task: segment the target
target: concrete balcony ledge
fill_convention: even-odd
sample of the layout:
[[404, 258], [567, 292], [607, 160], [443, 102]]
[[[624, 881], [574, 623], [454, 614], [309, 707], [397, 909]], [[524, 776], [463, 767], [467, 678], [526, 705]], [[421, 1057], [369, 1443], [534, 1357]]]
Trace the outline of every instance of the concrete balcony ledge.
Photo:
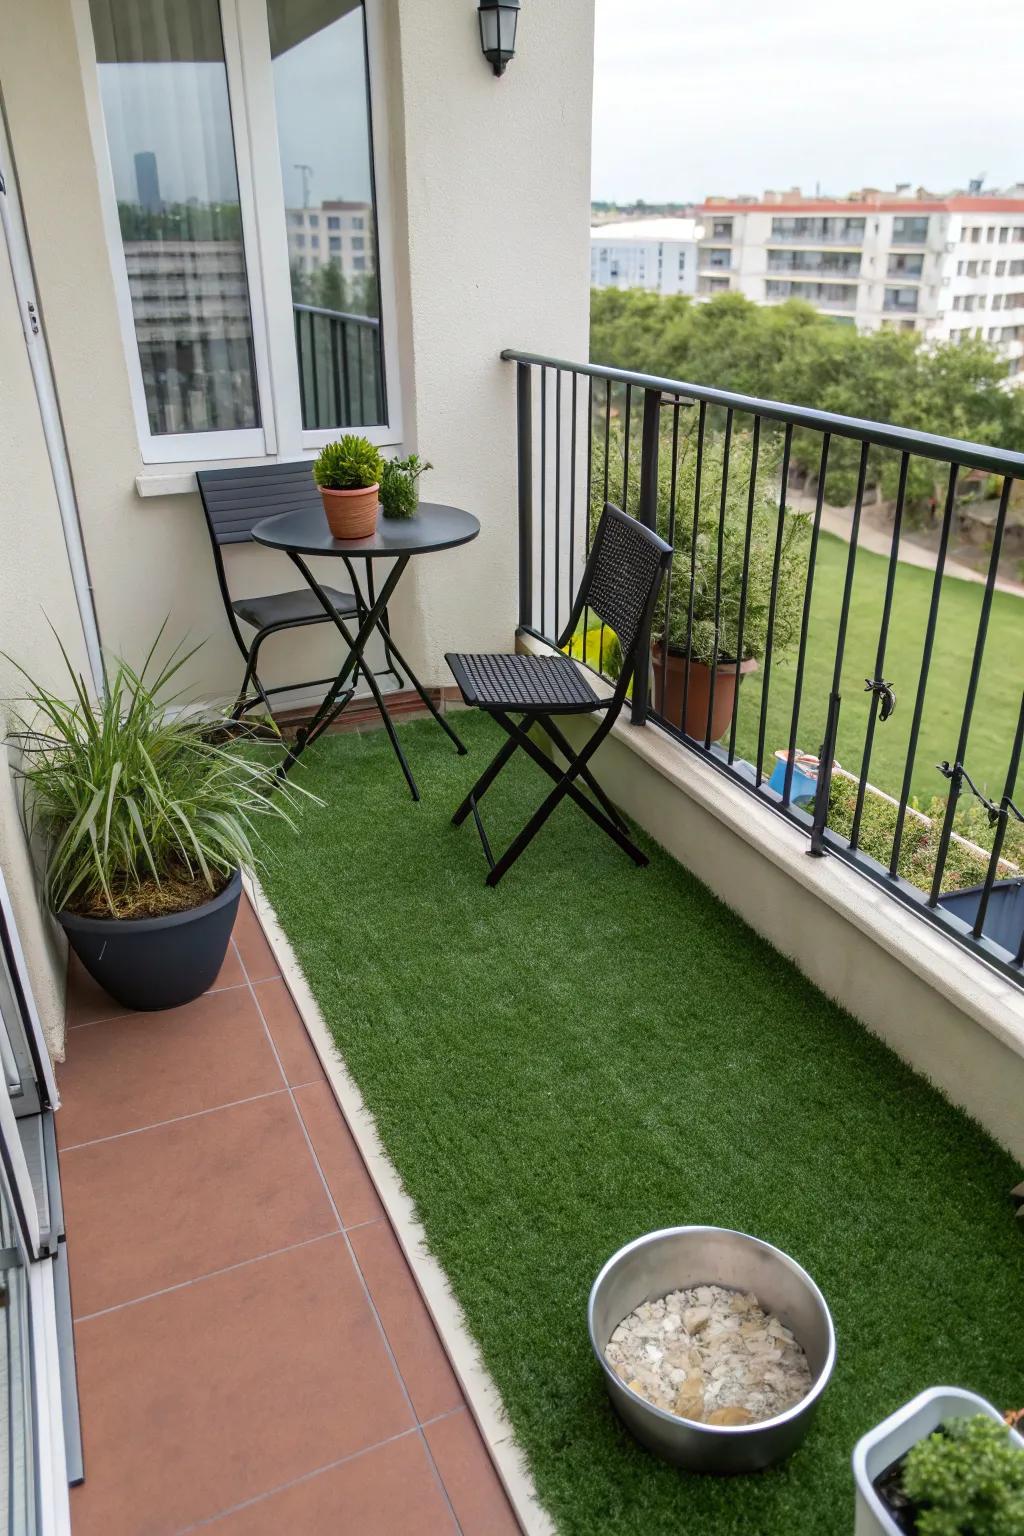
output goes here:
[[[813, 981], [977, 1120], [1017, 1158], [1024, 1155], [1024, 991], [944, 935], [837, 857], [811, 858], [802, 832], [736, 787], [718, 771], [653, 724], [637, 729], [623, 715], [601, 750], [597, 770], [611, 797], [645, 830]], [[561, 722], [574, 744], [592, 728], [593, 717], [575, 716]], [[526, 637], [519, 637], [520, 649], [545, 649]]]

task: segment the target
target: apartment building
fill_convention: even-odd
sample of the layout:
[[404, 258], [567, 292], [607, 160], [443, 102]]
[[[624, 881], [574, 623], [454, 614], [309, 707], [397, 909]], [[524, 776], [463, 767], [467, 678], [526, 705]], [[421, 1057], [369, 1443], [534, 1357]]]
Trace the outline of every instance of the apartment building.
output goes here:
[[374, 270], [372, 209], [368, 203], [328, 199], [316, 207], [287, 208], [288, 250], [293, 268], [310, 275], [331, 262], [337, 263], [344, 278], [358, 277]]
[[642, 288], [664, 295], [695, 294], [697, 289], [698, 244], [704, 233], [703, 226], [692, 218], [661, 217], [648, 219], [636, 219], [593, 226], [591, 230], [591, 283], [593, 287]]
[[699, 245], [696, 292], [698, 299], [733, 290], [763, 304], [799, 298], [837, 321], [868, 331], [889, 327], [921, 332], [927, 339], [955, 341], [977, 336], [997, 347], [1015, 374], [1024, 378], [1024, 196], [957, 195], [944, 198], [868, 193], [844, 199], [808, 199], [795, 194], [768, 194], [760, 201], [709, 199], [699, 210], [706, 231]]

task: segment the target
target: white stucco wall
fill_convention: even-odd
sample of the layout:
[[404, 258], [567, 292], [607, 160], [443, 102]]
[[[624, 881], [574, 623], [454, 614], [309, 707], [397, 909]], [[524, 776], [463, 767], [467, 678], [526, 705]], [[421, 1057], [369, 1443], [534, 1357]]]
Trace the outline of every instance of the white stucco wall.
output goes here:
[[[387, 58], [387, 101], [391, 149], [405, 440], [435, 463], [425, 494], [473, 509], [485, 528], [476, 546], [411, 566], [392, 617], [426, 684], [446, 682], [442, 650], [510, 644], [515, 612], [514, 369], [498, 360], [501, 346], [519, 345], [584, 357], [587, 349], [592, 0], [524, 9], [516, 58], [498, 81], [480, 54], [475, 6], [382, 0], [382, 30]], [[196, 684], [206, 694], [230, 694], [242, 665], [221, 608], [197, 495], [138, 496], [135, 483], [141, 464], [101, 212], [70, 0], [0, 0], [4, 45], [0, 73], [51, 346], [105, 645], [137, 658], [165, 616], [174, 634], [208, 639], [196, 664]], [[336, 637], [307, 632], [271, 641], [266, 652], [268, 682], [329, 672], [338, 654]], [[231, 582], [238, 592], [295, 586], [295, 573], [284, 559], [251, 547], [228, 552]], [[46, 90], [39, 89], [39, 61], [46, 58]]]

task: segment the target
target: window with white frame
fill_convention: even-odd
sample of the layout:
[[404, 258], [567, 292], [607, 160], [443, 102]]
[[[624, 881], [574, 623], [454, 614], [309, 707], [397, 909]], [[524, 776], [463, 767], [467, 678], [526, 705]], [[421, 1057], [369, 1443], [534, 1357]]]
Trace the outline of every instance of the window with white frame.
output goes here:
[[[123, 0], [76, 0], [113, 264], [144, 462], [198, 461], [265, 454], [292, 457], [315, 449], [343, 429], [356, 428], [381, 444], [400, 441], [387, 199], [378, 168], [387, 164], [380, 82], [375, 72], [377, 0]], [[328, 230], [360, 229], [360, 239], [318, 238], [324, 222]]]

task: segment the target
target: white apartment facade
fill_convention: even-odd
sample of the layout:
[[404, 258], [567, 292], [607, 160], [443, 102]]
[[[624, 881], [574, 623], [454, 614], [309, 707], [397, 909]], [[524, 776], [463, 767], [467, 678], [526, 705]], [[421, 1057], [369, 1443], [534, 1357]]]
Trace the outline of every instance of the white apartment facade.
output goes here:
[[931, 340], [962, 340], [976, 336], [997, 347], [1013, 374], [1024, 379], [1024, 198], [976, 196], [924, 199], [879, 196], [838, 200], [791, 198], [758, 202], [713, 200], [700, 209], [706, 231], [698, 249], [697, 298], [734, 290], [761, 304], [800, 298], [824, 314], [865, 331], [893, 328], [918, 331]]
[[287, 208], [287, 228], [289, 256], [294, 269], [310, 274], [332, 262], [337, 264], [344, 278], [357, 277], [374, 271], [373, 212], [370, 203], [339, 200], [326, 200], [316, 207]]
[[618, 222], [591, 227], [591, 283], [593, 287], [626, 289], [641, 288], [664, 295], [696, 294], [699, 244], [704, 227], [691, 218], [662, 217]]

